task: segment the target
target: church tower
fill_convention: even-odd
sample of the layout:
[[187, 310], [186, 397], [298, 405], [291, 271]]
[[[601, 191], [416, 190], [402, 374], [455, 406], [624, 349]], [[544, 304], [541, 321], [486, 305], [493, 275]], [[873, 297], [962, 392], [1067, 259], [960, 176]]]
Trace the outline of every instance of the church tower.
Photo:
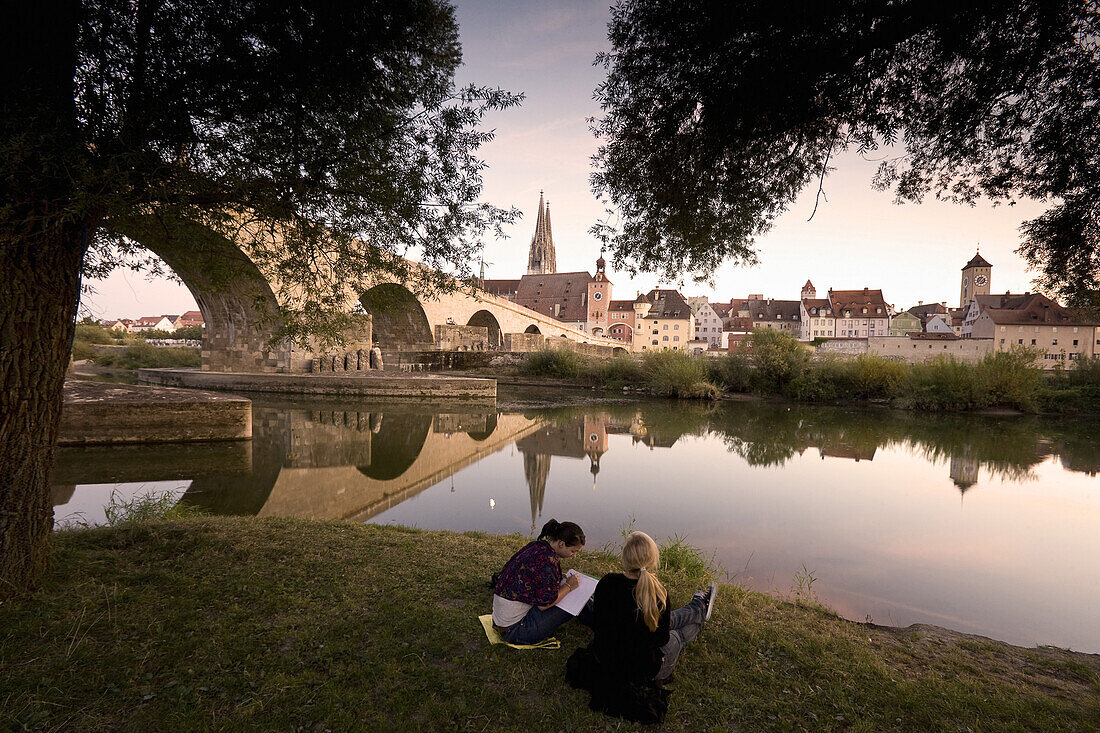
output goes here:
[[966, 308], [977, 295], [988, 295], [991, 291], [991, 269], [992, 265], [985, 260], [976, 252], [975, 256], [962, 268], [960, 299], [960, 308]]
[[542, 190], [540, 193], [539, 209], [537, 217], [535, 232], [531, 242], [529, 254], [528, 275], [544, 274], [553, 274], [557, 272], [556, 265], [556, 252], [552, 237], [549, 207], [548, 202], [544, 203]]

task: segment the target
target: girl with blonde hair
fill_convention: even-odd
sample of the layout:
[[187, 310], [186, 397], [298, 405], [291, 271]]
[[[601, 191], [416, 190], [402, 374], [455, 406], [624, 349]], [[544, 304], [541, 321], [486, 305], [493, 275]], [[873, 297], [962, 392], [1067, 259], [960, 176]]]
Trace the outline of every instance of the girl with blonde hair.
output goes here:
[[670, 611], [667, 591], [655, 574], [659, 564], [659, 549], [651, 537], [643, 532], [633, 532], [626, 538], [621, 557], [623, 573], [609, 573], [600, 580], [594, 594], [593, 642], [588, 648], [577, 650], [567, 664], [567, 680], [575, 687], [589, 690], [592, 694], [590, 708], [640, 722], [660, 722], [667, 707], [668, 691], [661, 688], [669, 681], [682, 649], [697, 636], [712, 613], [718, 586], [712, 582], [706, 591], [697, 591], [687, 605]]

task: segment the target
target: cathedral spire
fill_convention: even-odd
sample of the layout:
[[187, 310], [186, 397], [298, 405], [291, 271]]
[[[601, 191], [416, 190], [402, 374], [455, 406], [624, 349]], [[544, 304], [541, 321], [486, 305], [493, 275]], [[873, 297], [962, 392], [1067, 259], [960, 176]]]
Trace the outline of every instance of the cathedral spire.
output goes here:
[[534, 235], [531, 241], [527, 274], [552, 274], [557, 272], [556, 265], [556, 252], [552, 237], [549, 208], [548, 202], [544, 202], [543, 193], [540, 189], [540, 200]]

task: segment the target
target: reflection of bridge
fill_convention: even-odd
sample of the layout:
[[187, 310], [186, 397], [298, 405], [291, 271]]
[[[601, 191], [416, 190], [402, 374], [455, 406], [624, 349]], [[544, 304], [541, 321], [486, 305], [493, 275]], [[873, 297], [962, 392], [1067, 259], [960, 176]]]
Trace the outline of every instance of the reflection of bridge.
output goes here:
[[541, 420], [489, 412], [442, 413], [389, 406], [352, 410], [308, 410], [292, 407], [254, 406], [253, 469], [248, 476], [196, 477], [181, 501], [204, 508], [211, 513], [348, 519], [361, 522], [437, 483], [538, 428]]
[[[259, 257], [259, 250], [244, 242], [253, 234], [233, 241], [196, 222], [161, 218], [129, 222], [126, 233], [163, 259], [192, 291], [205, 322], [201, 368], [209, 371], [300, 373], [313, 370], [315, 358], [342, 356], [321, 351], [317, 345], [305, 348], [274, 340], [281, 322], [280, 308], [293, 308], [302, 297], [301, 288], [282, 285], [271, 254]], [[357, 356], [349, 364], [352, 370], [365, 368], [360, 352], [370, 349], [375, 336], [383, 350], [436, 348], [442, 334], [486, 348], [500, 348], [513, 333], [516, 341], [538, 341], [538, 336], [560, 338], [568, 341], [621, 349], [621, 343], [581, 332], [556, 320], [477, 289], [456, 283], [451, 292], [416, 296], [406, 283], [366, 280], [356, 289], [341, 296], [348, 319], [342, 331], [348, 343], [342, 351]], [[421, 270], [417, 264], [407, 263], [414, 274]], [[279, 250], [277, 241], [269, 249]], [[349, 363], [341, 359], [341, 370]]]

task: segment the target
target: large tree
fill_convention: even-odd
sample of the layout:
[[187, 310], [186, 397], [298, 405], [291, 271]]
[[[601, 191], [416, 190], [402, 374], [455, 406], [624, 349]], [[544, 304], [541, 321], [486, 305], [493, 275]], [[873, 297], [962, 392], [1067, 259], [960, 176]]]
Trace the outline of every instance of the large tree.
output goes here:
[[730, 4], [719, 0], [618, 0], [608, 30], [613, 49], [600, 57], [609, 74], [595, 93], [605, 112], [593, 125], [601, 139], [592, 186], [622, 220], [599, 229], [611, 244], [616, 263], [678, 276], [686, 268], [706, 275], [728, 258], [749, 264], [755, 262], [754, 242], [807, 186], [820, 186], [836, 153], [849, 149], [886, 156], [873, 183], [904, 201], [919, 201], [928, 194], [966, 204], [984, 197], [1003, 204], [1025, 196], [1050, 203], [1044, 215], [1023, 224], [1020, 251], [1040, 272], [1040, 282], [1074, 303], [1100, 305], [1100, 6], [1093, 0], [979, 0], [945, 4], [926, 0], [856, 0], [786, 3], [758, 0]]
[[344, 3], [299, 3], [286, 0], [48, 0], [15, 4], [5, 16], [4, 64], [7, 87], [0, 103], [0, 597], [32, 585], [44, 565], [52, 517], [48, 483], [82, 275], [101, 275], [115, 265], [143, 261], [140, 244], [125, 237], [137, 221], [194, 221], [214, 234], [240, 239], [301, 298], [289, 309], [282, 333], [292, 336], [334, 314], [346, 281], [380, 269], [408, 276], [407, 263], [398, 256], [413, 246], [421, 261], [442, 271], [464, 272], [481, 237], [513, 214], [478, 202], [481, 186], [477, 148], [491, 136], [477, 127], [485, 110], [507, 107], [518, 99], [498, 90], [455, 87], [453, 77], [461, 57], [454, 11], [445, 0], [366, 0]]

